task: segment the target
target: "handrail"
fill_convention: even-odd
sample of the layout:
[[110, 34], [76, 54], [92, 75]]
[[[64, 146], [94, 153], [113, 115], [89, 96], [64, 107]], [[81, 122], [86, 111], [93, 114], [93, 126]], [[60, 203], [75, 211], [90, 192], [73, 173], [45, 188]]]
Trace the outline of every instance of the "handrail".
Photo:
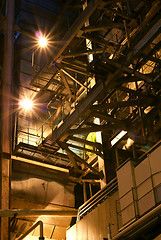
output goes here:
[[[134, 205], [134, 210], [135, 208], [135, 202], [138, 202], [151, 192], [154, 192], [154, 195], [156, 190], [161, 184], [160, 182], [159, 184], [154, 187], [153, 185], [152, 188], [142, 196], [140, 198], [134, 199], [134, 193], [133, 195], [132, 193], [132, 198], [133, 200], [129, 203], [123, 208], [119, 211], [117, 211], [117, 215], [121, 215], [122, 212], [129, 207], [129, 206]], [[149, 179], [151, 179], [156, 175], [160, 173], [161, 173], [161, 171], [159, 171], [157, 172], [153, 174], [152, 174], [142, 182], [138, 185], [136, 187], [132, 187], [129, 191], [119, 198], [116, 202], [120, 202], [120, 200], [124, 198], [124, 197], [131, 192], [133, 193], [134, 190], [138, 190], [136, 189], [143, 184]], [[136, 218], [140, 217], [138, 214], [137, 216], [135, 212], [135, 219]], [[159, 204], [158, 203], [156, 199], [155, 200], [155, 205]], [[134, 220], [134, 217], [132, 217], [128, 222], [132, 220], [133, 218]], [[151, 209], [150, 207], [149, 209]]]
[[117, 189], [118, 185], [117, 183], [117, 179], [116, 178], [114, 179], [110, 182], [102, 189], [94, 195], [87, 201], [82, 205], [79, 208], [78, 212], [78, 216], [79, 218], [84, 216], [88, 211], [90, 211], [96, 206], [105, 200], [109, 194], [110, 194]]
[[18, 240], [22, 240], [23, 239], [30, 233], [38, 226], [40, 226], [40, 235], [39, 240], [44, 240], [45, 239], [43, 235], [43, 222], [41, 221], [39, 221], [31, 227], [27, 232], [26, 230], [26, 234], [25, 232], [19, 239], [18, 237]]

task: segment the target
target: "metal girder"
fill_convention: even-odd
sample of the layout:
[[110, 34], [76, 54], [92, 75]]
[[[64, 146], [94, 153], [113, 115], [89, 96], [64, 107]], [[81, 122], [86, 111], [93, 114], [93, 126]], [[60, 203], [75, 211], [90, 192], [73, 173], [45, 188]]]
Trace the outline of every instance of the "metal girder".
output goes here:
[[108, 7], [109, 8], [103, 7], [104, 8], [100, 8], [106, 11], [107, 12], [112, 13], [116, 15], [120, 16], [125, 19], [130, 20], [134, 20], [136, 19], [132, 18], [129, 16], [123, 13], [116, 10], [112, 9]]
[[63, 59], [76, 57], [83, 56], [87, 56], [91, 54], [99, 54], [109, 52], [109, 51], [108, 47], [107, 49], [101, 48], [97, 49], [91, 49], [84, 51], [78, 52], [80, 51], [74, 52], [76, 53], [71, 53], [67, 55], [63, 55]]
[[138, 72], [131, 68], [120, 64], [115, 62], [115, 61], [102, 57], [102, 59], [107, 63], [105, 64], [109, 64], [119, 69], [122, 69], [122, 71], [127, 73], [132, 74], [138, 78], [147, 82], [150, 82], [151, 84], [152, 80], [149, 76], [148, 76], [145, 74], [141, 74], [143, 73]]
[[[161, 19], [159, 20], [158, 20], [156, 24], [151, 28], [141, 40], [137, 43], [132, 52], [132, 56], [133, 55], [137, 54], [138, 52], [139, 51], [144, 47], [147, 42], [149, 42], [149, 41], [154, 35], [161, 27]], [[129, 53], [129, 57], [130, 55], [131, 53]], [[128, 57], [127, 58], [128, 60]]]
[[89, 32], [100, 31], [106, 29], [106, 30], [114, 28], [119, 28], [124, 26], [123, 23], [118, 23], [112, 22], [106, 25], [102, 25], [94, 26], [85, 27], [81, 30], [85, 33]]
[[[102, 0], [91, 0], [87, 7], [85, 9], [76, 20], [69, 30], [65, 35], [61, 41], [58, 48], [57, 48], [53, 54], [52, 61], [50, 58], [50, 61], [41, 68], [32, 81], [33, 82], [36, 80], [43, 71], [44, 68], [49, 65], [49, 67], [52, 67], [53, 64], [55, 64], [55, 62], [60, 63], [62, 60], [61, 55], [79, 31], [83, 26], [86, 21], [91, 15], [95, 10]], [[40, 90], [36, 97], [34, 98], [36, 99], [48, 88], [52, 81], [53, 77], [52, 77], [41, 91]], [[56, 66], [53, 70], [53, 76], [56, 74], [57, 70]]]
[[[78, 134], [82, 134], [87, 133], [94, 132], [111, 131], [111, 130], [120, 128], [120, 125], [118, 124], [108, 124], [104, 125], [98, 125], [94, 127], [89, 127], [78, 129], [73, 129], [68, 131], [67, 136], [72, 135]], [[123, 129], [126, 130], [125, 126]]]
[[91, 152], [100, 156], [103, 158], [103, 154], [99, 151], [98, 151], [91, 149], [90, 149], [76, 145], [68, 143], [67, 142], [67, 147], [71, 147], [77, 149], [87, 152]]
[[81, 71], [84, 71], [85, 73], [87, 65], [88, 64], [86, 64], [83, 62], [79, 62], [72, 59], [72, 61], [68, 59], [69, 60], [63, 59], [61, 63], [62, 64], [64, 64], [62, 65], [66, 67], [67, 66], [71, 66], [76, 68]]
[[[97, 99], [105, 89], [107, 86], [111, 85], [111, 86], [115, 83], [116, 79], [122, 72], [122, 70], [120, 69], [113, 74], [109, 76], [105, 82], [100, 82], [96, 85], [93, 88], [89, 93], [85, 99], [78, 105], [74, 112], [67, 117], [62, 125], [54, 130], [51, 139], [52, 143], [56, 142], [59, 139], [65, 134], [67, 135], [63, 137], [66, 138], [68, 134], [66, 133], [79, 117], [82, 114], [89, 109], [92, 105]], [[102, 126], [98, 126], [98, 128], [100, 127]], [[91, 132], [91, 130], [88, 131]], [[80, 130], [82, 130], [81, 128]], [[98, 131], [100, 131], [99, 129]]]
[[90, 34], [86, 33], [81, 36], [82, 38], [90, 40], [101, 45], [106, 47], [106, 51], [110, 54], [112, 54], [116, 52], [116, 49], [112, 46], [109, 45], [109, 42], [100, 37], [96, 36], [98, 37], [96, 37]]
[[84, 88], [86, 89], [88, 88], [79, 81], [71, 75], [66, 71], [63, 69], [60, 70], [69, 77], [78, 84]]
[[141, 53], [141, 56], [148, 61], [148, 60], [152, 61], [161, 65], [161, 59], [151, 56], [148, 54]]
[[51, 209], [46, 210], [42, 209], [33, 209], [21, 210], [17, 209], [13, 209], [11, 210], [0, 210], [0, 217], [12, 217], [17, 216], [21, 217], [28, 216], [35, 216], [46, 215], [55, 216], [72, 217], [76, 217], [77, 215], [78, 210], [75, 209], [71, 210], [55, 210]]
[[[98, 171], [89, 164], [84, 160], [72, 151], [68, 148], [68, 147], [67, 145], [68, 150], [67, 150], [76, 160], [78, 162], [82, 163], [85, 167], [89, 168], [92, 172], [96, 174], [101, 178], [103, 177], [103, 173]], [[61, 143], [60, 144], [61, 146]]]
[[[146, 26], [150, 24], [149, 23], [153, 18], [156, 14], [157, 13], [158, 13], [161, 8], [160, 0], [156, 0], [152, 5], [151, 9], [149, 11], [146, 15], [144, 20], [136, 29], [136, 22], [134, 21], [132, 21], [132, 23], [131, 27], [135, 29], [129, 34], [130, 40], [130, 41], [134, 41], [132, 40], [134, 39], [138, 36], [139, 36], [140, 33], [142, 33], [143, 29], [148, 27]], [[122, 42], [123, 46], [122, 48], [124, 49], [127, 41], [128, 41], [127, 38]], [[133, 55], [133, 51], [132, 50], [128, 58], [128, 59], [132, 57], [130, 56]]]
[[115, 123], [117, 125], [121, 127], [126, 127], [126, 121], [124, 120], [125, 121], [115, 118], [114, 119], [111, 115], [102, 113], [97, 111], [93, 111], [92, 113], [91, 111], [91, 115], [95, 117], [100, 118], [109, 122]]
[[73, 141], [83, 143], [83, 144], [92, 146], [98, 148], [101, 152], [103, 149], [102, 148], [102, 144], [96, 142], [92, 142], [87, 140], [72, 136], [69, 136], [68, 139]]
[[61, 78], [63, 82], [65, 87], [66, 87], [69, 97], [73, 98], [73, 96], [70, 88], [66, 78], [62, 70], [60, 68], [59, 73], [60, 71]]
[[54, 56], [50, 64], [51, 67], [53, 63], [53, 61], [57, 61], [60, 56], [62, 53], [66, 48], [72, 40], [76, 35], [78, 32], [83, 26], [86, 21], [91, 15], [95, 10], [99, 4], [100, 4], [102, 0], [92, 0], [81, 14], [76, 20], [69, 30], [63, 38], [59, 47], [55, 53], [52, 55]]
[[78, 166], [76, 161], [72, 154], [70, 152], [69, 150], [68, 152], [69, 148], [68, 150], [68, 145], [64, 142], [60, 142], [59, 140], [59, 144], [61, 148], [65, 150], [68, 156], [72, 163], [74, 168], [76, 169], [74, 170], [78, 170]]
[[132, 100], [124, 101], [110, 103], [106, 103], [98, 105], [93, 105], [91, 108], [91, 110], [102, 110], [116, 108], [122, 108], [132, 106], [140, 106], [153, 105], [152, 100], [153, 102], [152, 98], [151, 100], [147, 98], [141, 99]]

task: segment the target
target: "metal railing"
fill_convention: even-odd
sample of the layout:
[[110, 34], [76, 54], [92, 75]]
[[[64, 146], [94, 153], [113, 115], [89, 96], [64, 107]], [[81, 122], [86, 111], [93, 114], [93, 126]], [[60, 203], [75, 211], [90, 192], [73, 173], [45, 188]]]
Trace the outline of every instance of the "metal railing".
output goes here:
[[99, 204], [103, 202], [107, 197], [115, 191], [116, 191], [118, 187], [117, 180], [116, 178], [114, 179], [110, 182], [102, 189], [94, 195], [87, 201], [82, 205], [79, 207], [78, 214], [78, 221], [81, 218], [93, 209]]

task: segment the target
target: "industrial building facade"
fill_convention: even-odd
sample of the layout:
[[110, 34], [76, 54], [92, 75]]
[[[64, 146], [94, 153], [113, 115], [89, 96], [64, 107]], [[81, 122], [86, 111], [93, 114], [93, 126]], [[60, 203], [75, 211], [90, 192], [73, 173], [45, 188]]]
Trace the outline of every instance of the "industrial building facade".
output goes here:
[[0, 195], [0, 230], [1, 240], [25, 239], [86, 240], [119, 240], [123, 239], [140, 240], [161, 240], [161, 95], [161, 0], [24, 0], [0, 0], [0, 94], [1, 98], [0, 113]]

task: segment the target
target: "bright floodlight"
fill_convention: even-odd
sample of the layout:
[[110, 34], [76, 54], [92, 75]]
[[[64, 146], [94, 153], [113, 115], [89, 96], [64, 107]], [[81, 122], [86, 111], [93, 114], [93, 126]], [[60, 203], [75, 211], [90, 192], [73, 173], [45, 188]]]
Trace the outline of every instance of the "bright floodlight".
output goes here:
[[20, 100], [19, 104], [21, 108], [22, 108], [27, 111], [31, 110], [33, 105], [33, 103], [31, 99], [24, 99]]
[[45, 37], [41, 36], [40, 38], [39, 36], [38, 42], [40, 47], [45, 48], [47, 45], [47, 39]]

